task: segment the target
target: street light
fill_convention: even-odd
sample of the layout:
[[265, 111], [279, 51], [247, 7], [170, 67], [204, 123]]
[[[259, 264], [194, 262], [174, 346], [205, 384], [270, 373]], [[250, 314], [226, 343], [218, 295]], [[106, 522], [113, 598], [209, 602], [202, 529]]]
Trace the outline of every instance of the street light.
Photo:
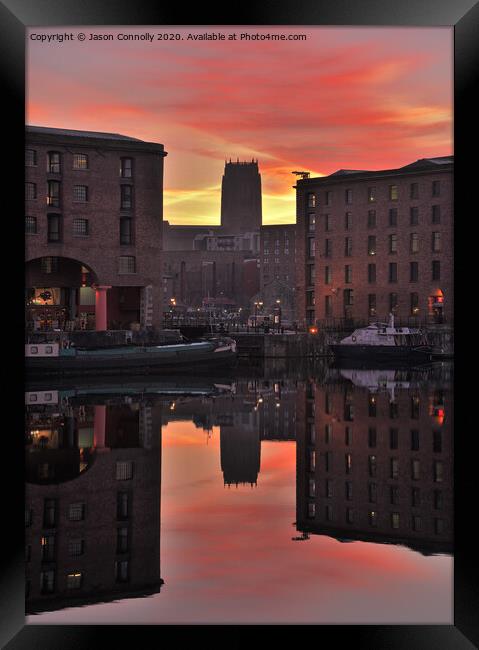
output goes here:
[[263, 307], [263, 302], [259, 301], [258, 301], [254, 303], [255, 308], [254, 319], [254, 323], [255, 331], [257, 331], [257, 325], [258, 307]]
[[277, 330], [279, 334], [279, 332], [281, 328], [281, 318], [282, 314], [281, 309], [281, 301], [280, 299], [276, 299], [276, 306], [277, 304], [275, 318], [275, 323], [277, 326]]
[[174, 309], [176, 305], [176, 301], [175, 298], [170, 298], [170, 306], [169, 310], [170, 314], [170, 318], [173, 319], [174, 313]]

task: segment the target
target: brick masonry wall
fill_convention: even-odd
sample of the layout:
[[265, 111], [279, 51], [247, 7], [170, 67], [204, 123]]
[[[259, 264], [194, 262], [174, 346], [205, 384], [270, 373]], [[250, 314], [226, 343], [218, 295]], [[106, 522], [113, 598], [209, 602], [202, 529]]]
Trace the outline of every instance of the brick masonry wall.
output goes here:
[[[99, 140], [32, 133], [27, 133], [26, 148], [36, 150], [37, 164], [33, 167], [26, 166], [26, 181], [37, 184], [37, 199], [26, 200], [25, 215], [37, 218], [37, 234], [26, 234], [26, 261], [46, 256], [71, 258], [90, 268], [99, 284], [115, 286], [146, 286], [150, 284], [161, 286], [161, 272], [163, 165], [163, 146], [130, 141]], [[48, 243], [47, 238], [47, 217], [49, 213], [61, 215], [63, 220], [63, 237], [60, 243]], [[120, 216], [132, 217], [134, 224], [134, 245], [120, 245]], [[60, 180], [60, 208], [46, 206], [47, 180]], [[133, 209], [128, 211], [120, 209], [120, 184], [134, 185]], [[47, 154], [50, 150], [61, 153], [61, 174], [47, 174]], [[120, 275], [118, 257], [128, 255], [136, 257], [136, 273]], [[76, 217], [89, 219], [89, 236], [74, 236], [73, 221]], [[132, 179], [120, 177], [120, 160], [123, 156], [133, 158], [133, 175]], [[73, 153], [84, 153], [88, 155], [89, 167], [86, 171], [73, 169]], [[88, 201], [79, 203], [73, 200], [73, 185], [88, 185]], [[155, 320], [159, 322], [159, 304]]]
[[[354, 300], [350, 315], [355, 319], [368, 320], [368, 294], [376, 294], [376, 311], [378, 319], [385, 319], [389, 312], [389, 293], [398, 293], [397, 317], [406, 321], [410, 315], [410, 293], [419, 293], [419, 319], [428, 317], [428, 298], [442, 292], [444, 299], [444, 315], [448, 323], [453, 322], [453, 181], [451, 169], [443, 171], [410, 173], [382, 178], [356, 180], [346, 177], [331, 179], [314, 179], [298, 182], [297, 201], [298, 236], [297, 247], [298, 269], [298, 316], [304, 319], [306, 311], [306, 264], [307, 216], [310, 212], [316, 215], [315, 239], [316, 245], [315, 318], [321, 320], [325, 318], [325, 295], [332, 295], [332, 318], [344, 318], [343, 289], [354, 289]], [[368, 235], [376, 235], [377, 251], [375, 256], [368, 255]], [[390, 283], [388, 276], [390, 262], [397, 263], [398, 282]], [[432, 280], [432, 260], [439, 260], [441, 268], [440, 281]], [[410, 253], [410, 233], [417, 233], [419, 241], [419, 252]], [[441, 251], [432, 251], [432, 232], [441, 233]], [[410, 282], [410, 262], [418, 262], [419, 276], [416, 282]], [[376, 283], [368, 284], [368, 264], [376, 263]], [[419, 211], [419, 225], [410, 225], [410, 207], [417, 207]], [[398, 208], [397, 226], [389, 226], [389, 208]], [[440, 224], [432, 224], [432, 205], [440, 206]], [[397, 253], [389, 253], [389, 237], [392, 233], [397, 236]], [[310, 191], [316, 193], [316, 208], [307, 208], [307, 195]], [[376, 210], [376, 228], [368, 228], [368, 211]], [[389, 200], [389, 185], [397, 185], [399, 194], [396, 201]], [[432, 197], [432, 181], [441, 181], [440, 197]], [[410, 183], [418, 183], [419, 199], [410, 199]], [[345, 256], [345, 240], [347, 236], [352, 238], [352, 256]], [[345, 283], [345, 265], [350, 265], [352, 270], [352, 283]], [[376, 202], [368, 202], [368, 187], [376, 187]], [[332, 253], [330, 257], [325, 256], [325, 238], [331, 239]], [[345, 230], [345, 212], [352, 213], [352, 227]], [[352, 189], [353, 199], [351, 205], [345, 202], [345, 189]], [[331, 273], [331, 284], [325, 285], [325, 269], [329, 265]], [[331, 206], [325, 206], [325, 191], [332, 192]], [[331, 231], [325, 229], [325, 214], [330, 214]]]

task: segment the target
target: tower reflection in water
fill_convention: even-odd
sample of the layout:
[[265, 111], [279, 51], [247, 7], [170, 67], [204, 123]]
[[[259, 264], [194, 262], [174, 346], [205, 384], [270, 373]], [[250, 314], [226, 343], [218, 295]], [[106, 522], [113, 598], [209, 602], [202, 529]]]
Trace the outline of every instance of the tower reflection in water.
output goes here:
[[296, 540], [308, 540], [318, 534], [342, 540], [404, 545], [423, 554], [452, 553], [453, 541], [453, 413], [452, 384], [449, 370], [441, 365], [421, 371], [329, 369], [275, 379], [239, 378], [224, 387], [208, 381], [208, 386], [182, 391], [177, 385], [172, 396], [148, 396], [100, 386], [91, 394], [79, 388], [68, 391], [41, 391], [26, 393], [26, 612], [54, 611], [65, 607], [155, 594], [161, 590], [160, 542], [161, 427], [173, 421], [192, 421], [210, 437], [215, 426], [219, 428], [218, 484], [230, 487], [251, 486], [261, 496], [261, 442], [271, 445], [296, 440]]
[[189, 399], [172, 402], [168, 408], [163, 410], [163, 425], [175, 421], [192, 421], [209, 434], [217, 426], [220, 432], [220, 463], [224, 484], [228, 486], [250, 485], [257, 486], [261, 460], [261, 441], [295, 441], [297, 389], [298, 381], [281, 379], [256, 379], [252, 380], [238, 379], [230, 392], [201, 399]]
[[298, 394], [297, 463], [297, 528], [306, 540], [310, 534], [327, 535], [346, 542], [355, 540], [405, 545], [424, 554], [451, 553], [453, 546], [453, 440], [452, 435], [453, 405], [451, 383], [440, 369], [432, 374], [416, 371], [378, 370], [338, 370], [336, 375], [323, 383], [307, 382], [302, 395]]
[[161, 415], [159, 406], [145, 406], [126, 397], [111, 403], [86, 403], [73, 399], [63, 403], [61, 393], [54, 391], [26, 393], [26, 467], [27, 477], [25, 511], [26, 537], [26, 612], [32, 613], [65, 607], [148, 595], [159, 591], [163, 582], [160, 575], [160, 492], [161, 470]]

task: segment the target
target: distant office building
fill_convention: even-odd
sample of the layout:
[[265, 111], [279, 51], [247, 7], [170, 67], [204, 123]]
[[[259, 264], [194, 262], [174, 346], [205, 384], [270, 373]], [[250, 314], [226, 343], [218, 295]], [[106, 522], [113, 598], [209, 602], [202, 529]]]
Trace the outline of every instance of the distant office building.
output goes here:
[[230, 162], [226, 163], [222, 180], [221, 201], [221, 229], [228, 233], [235, 233], [253, 231], [258, 231], [262, 223], [262, 205], [261, 178], [258, 168], [258, 162], [253, 160], [252, 162]]
[[205, 302], [214, 299], [220, 301], [225, 301], [229, 304], [238, 308], [248, 306], [251, 298], [259, 289], [259, 274], [257, 258], [245, 251], [189, 250], [187, 251], [164, 251], [163, 256], [163, 302], [166, 307], [170, 306], [171, 302], [190, 308], [201, 308]]
[[454, 158], [450, 156], [418, 160], [401, 168], [376, 171], [342, 170], [322, 178], [306, 178], [296, 181], [297, 201], [298, 317], [302, 324], [325, 323], [345, 319], [364, 322], [387, 319], [390, 312], [395, 314], [398, 322], [406, 324], [453, 324], [453, 180]]
[[272, 225], [262, 226], [260, 232], [260, 290], [253, 300], [263, 301], [263, 313], [273, 313], [281, 308], [281, 321], [291, 323], [296, 320], [296, 224], [287, 224], [283, 225]]
[[172, 225], [166, 219], [163, 223], [163, 250], [168, 251], [181, 251], [194, 250], [196, 238], [202, 239], [208, 236], [213, 236], [220, 232], [220, 226], [205, 226], [183, 225]]
[[199, 234], [195, 236], [193, 243], [195, 250], [222, 251], [246, 251], [258, 255], [260, 247], [260, 233], [256, 231], [254, 232], [244, 232], [240, 234], [224, 234], [212, 232], [208, 234]]
[[144, 325], [160, 325], [162, 308], [161, 273], [163, 162], [166, 153], [162, 145], [116, 134], [27, 126], [25, 161], [26, 170], [25, 195], [26, 265], [26, 323], [33, 329], [95, 328], [99, 330], [129, 327], [131, 322], [140, 322]]

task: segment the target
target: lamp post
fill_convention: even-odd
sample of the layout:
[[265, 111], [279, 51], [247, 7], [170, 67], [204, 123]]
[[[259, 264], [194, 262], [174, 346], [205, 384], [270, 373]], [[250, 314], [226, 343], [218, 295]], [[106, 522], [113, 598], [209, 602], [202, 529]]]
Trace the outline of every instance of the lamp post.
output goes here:
[[172, 326], [173, 322], [174, 314], [174, 310], [176, 306], [176, 301], [175, 297], [171, 297], [173, 298], [170, 298], [170, 306], [169, 310], [170, 316], [170, 327]]
[[281, 300], [277, 298], [276, 303], [275, 324], [277, 325], [277, 329], [278, 333], [280, 332], [281, 328], [281, 318], [282, 314], [281, 309]]
[[264, 302], [258, 301], [254, 303], [255, 308], [254, 317], [254, 328], [257, 333], [257, 323], [258, 311], [258, 307], [262, 307], [263, 303]]

